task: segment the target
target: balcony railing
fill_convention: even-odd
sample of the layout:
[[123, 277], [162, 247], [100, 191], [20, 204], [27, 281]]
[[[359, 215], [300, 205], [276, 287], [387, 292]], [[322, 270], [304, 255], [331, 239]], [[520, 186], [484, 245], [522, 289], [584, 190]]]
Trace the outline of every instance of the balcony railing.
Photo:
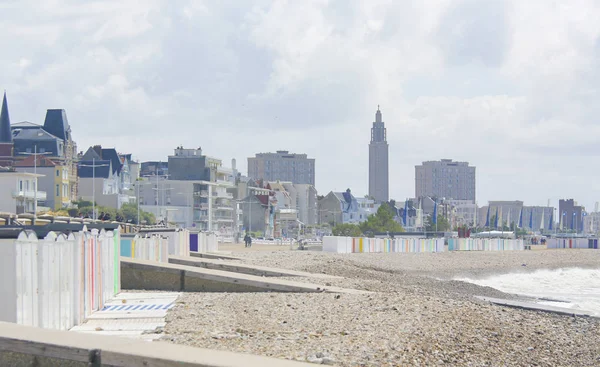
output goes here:
[[[12, 194], [13, 198], [28, 199], [34, 200], [36, 196], [35, 191], [31, 190], [13, 190]], [[46, 200], [48, 194], [44, 191], [37, 191], [37, 199], [38, 201], [42, 201]]]
[[204, 197], [208, 197], [208, 191], [204, 190], [202, 190], [200, 191], [194, 192], [194, 196]]

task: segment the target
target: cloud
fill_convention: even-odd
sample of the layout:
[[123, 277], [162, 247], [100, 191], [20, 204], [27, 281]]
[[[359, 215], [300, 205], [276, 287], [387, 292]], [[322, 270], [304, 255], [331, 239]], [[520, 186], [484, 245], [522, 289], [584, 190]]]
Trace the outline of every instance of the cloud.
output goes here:
[[7, 89], [12, 119], [42, 122], [46, 108], [65, 108], [81, 151], [93, 144], [112, 146], [146, 160], [166, 159], [176, 145], [201, 146], [207, 154], [238, 162], [238, 167], [245, 171], [246, 158], [260, 152], [283, 150], [306, 153], [317, 160], [317, 188], [321, 193], [349, 188], [359, 195], [368, 191], [368, 144], [376, 106], [381, 105], [390, 143], [390, 184], [392, 197], [398, 200], [414, 195], [414, 166], [425, 160], [448, 158], [469, 161], [478, 167], [478, 201], [520, 199], [530, 204], [545, 204], [547, 199], [571, 196], [591, 207], [594, 202], [596, 146], [600, 72], [600, 4], [591, 0], [577, 0], [572, 2], [443, 0], [437, 1], [344, 0], [223, 2], [107, 1], [86, 2], [55, 0], [41, 3], [31, 1], [1, 2], [0, 47], [5, 51], [0, 58], [0, 88]]

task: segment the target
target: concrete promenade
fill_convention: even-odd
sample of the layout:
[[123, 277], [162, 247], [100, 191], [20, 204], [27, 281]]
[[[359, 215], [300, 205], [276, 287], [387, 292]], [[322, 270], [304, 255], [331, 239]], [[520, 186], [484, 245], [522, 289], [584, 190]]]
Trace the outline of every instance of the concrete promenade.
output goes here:
[[136, 366], [153, 367], [168, 367], [172, 366], [193, 367], [308, 367], [312, 364], [245, 354], [203, 349], [164, 343], [150, 343], [132, 339], [44, 329], [0, 322], [0, 366], [85, 366], [98, 367], [103, 366], [132, 367]]

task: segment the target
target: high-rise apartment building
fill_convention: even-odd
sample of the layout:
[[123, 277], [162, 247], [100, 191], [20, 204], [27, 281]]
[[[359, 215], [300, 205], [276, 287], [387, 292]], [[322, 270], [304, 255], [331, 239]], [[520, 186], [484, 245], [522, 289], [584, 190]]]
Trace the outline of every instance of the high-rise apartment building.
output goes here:
[[386, 135], [386, 129], [382, 120], [382, 115], [378, 105], [378, 109], [376, 113], [375, 120], [371, 129], [371, 139], [369, 145], [369, 196], [379, 203], [388, 201], [389, 197], [389, 177], [388, 154], [389, 148]]
[[284, 181], [291, 182], [295, 184], [306, 184], [315, 185], [315, 159], [308, 158], [306, 154], [295, 154], [288, 151], [278, 151], [275, 153], [260, 153], [248, 158], [248, 176], [254, 179], [262, 179], [268, 181]]
[[470, 200], [475, 201], [476, 195], [476, 184], [475, 167], [469, 166], [468, 162], [455, 162], [450, 159], [443, 159], [440, 161], [431, 161], [423, 162], [422, 165], [415, 166], [415, 189], [416, 197], [421, 197], [426, 196], [458, 200]]

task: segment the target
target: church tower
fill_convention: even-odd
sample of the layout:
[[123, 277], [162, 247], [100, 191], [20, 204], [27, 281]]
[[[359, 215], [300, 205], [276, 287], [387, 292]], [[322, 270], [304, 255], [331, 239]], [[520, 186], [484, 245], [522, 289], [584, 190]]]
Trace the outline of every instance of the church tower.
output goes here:
[[5, 167], [12, 167], [13, 161], [14, 161], [13, 154], [13, 139], [11, 130], [11, 126], [6, 95], [6, 92], [4, 92], [1, 109], [0, 110], [0, 166]]
[[388, 145], [386, 135], [386, 129], [382, 120], [382, 115], [378, 105], [378, 109], [375, 116], [375, 120], [371, 129], [371, 140], [369, 146], [369, 196], [375, 199], [376, 202], [384, 202], [389, 200], [389, 186]]

